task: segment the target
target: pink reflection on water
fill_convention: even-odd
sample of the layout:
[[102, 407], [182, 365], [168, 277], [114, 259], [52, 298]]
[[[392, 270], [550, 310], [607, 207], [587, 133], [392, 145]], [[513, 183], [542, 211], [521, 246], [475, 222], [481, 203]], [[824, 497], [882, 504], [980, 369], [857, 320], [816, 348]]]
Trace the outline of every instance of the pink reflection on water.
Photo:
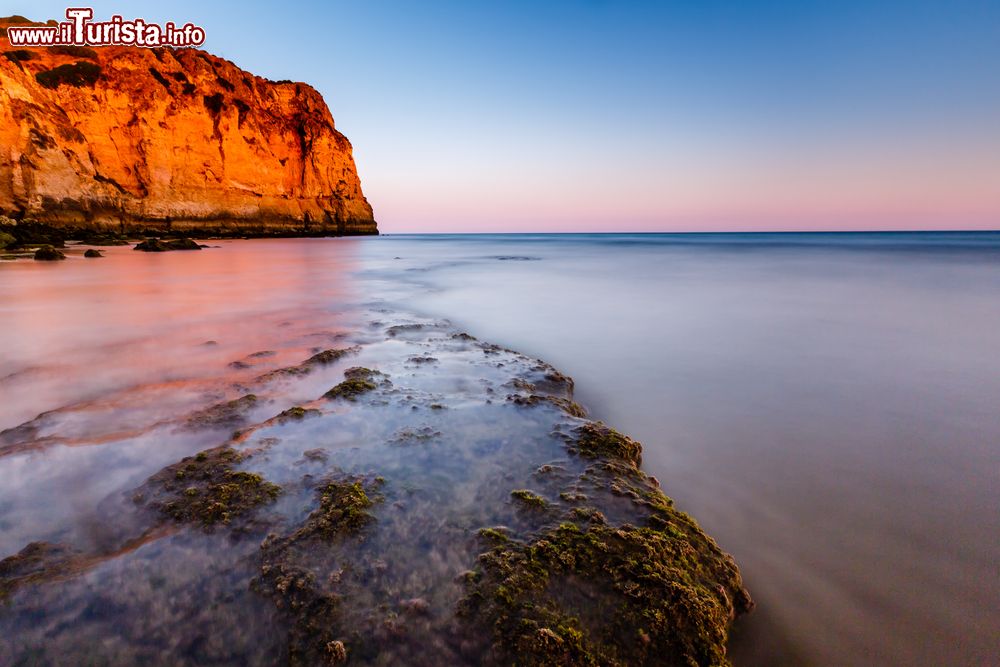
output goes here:
[[349, 276], [356, 266], [356, 241], [351, 239], [318, 239], [310, 243], [279, 240], [241, 241], [238, 246], [226, 241], [213, 242], [214, 247], [197, 252], [141, 253], [126, 247], [107, 248], [104, 260], [84, 260], [80, 250], [56, 265], [22, 261], [0, 265], [0, 381], [5, 399], [0, 406], [0, 430], [12, 427], [46, 411], [161, 382], [225, 381], [300, 358], [301, 350], [275, 349], [275, 356], [253, 359], [252, 369], [237, 370], [224, 364], [270, 348], [279, 330], [283, 341], [322, 332], [332, 336], [342, 329], [342, 305], [353, 296]]

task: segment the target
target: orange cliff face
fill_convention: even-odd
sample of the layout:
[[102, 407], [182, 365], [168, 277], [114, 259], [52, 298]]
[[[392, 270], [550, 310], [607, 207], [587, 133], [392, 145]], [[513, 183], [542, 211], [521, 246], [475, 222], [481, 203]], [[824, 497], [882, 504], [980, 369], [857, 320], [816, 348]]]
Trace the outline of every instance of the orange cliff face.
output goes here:
[[274, 82], [249, 74], [227, 61], [196, 49], [171, 50], [128, 47], [11, 47], [4, 34], [0, 39], [0, 214], [74, 228], [104, 228], [122, 232], [151, 230], [211, 234], [378, 234], [372, 210], [362, 192], [349, 141], [337, 130], [327, 105], [317, 91], [304, 83]]

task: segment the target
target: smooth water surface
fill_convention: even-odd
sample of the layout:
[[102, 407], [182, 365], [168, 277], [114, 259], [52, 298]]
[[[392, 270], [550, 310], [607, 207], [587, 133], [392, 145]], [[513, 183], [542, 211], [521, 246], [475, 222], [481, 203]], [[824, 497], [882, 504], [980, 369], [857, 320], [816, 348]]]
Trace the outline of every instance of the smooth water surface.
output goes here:
[[[314, 348], [328, 347], [370, 325], [365, 314], [382, 307], [450, 321], [481, 338], [542, 358], [576, 379], [577, 397], [595, 415], [644, 442], [644, 466], [738, 561], [758, 607], [738, 628], [732, 648], [736, 665], [990, 664], [998, 661], [1000, 484], [1000, 234], [434, 236], [221, 242], [207, 251], [150, 255], [112, 247], [106, 259], [0, 263], [0, 431], [34, 419], [30, 450], [7, 449], [0, 461], [0, 557], [15, 553], [33, 539], [97, 548], [115, 540], [102, 521], [102, 503], [183, 456], [217, 443], [217, 434], [178, 433], [159, 422], [224, 397], [231, 384], [265, 369], [297, 363]], [[304, 390], [277, 393], [253, 420], [313, 397], [332, 374]], [[247, 628], [266, 627], [267, 616], [245, 620]], [[189, 549], [184, 543], [168, 541], [151, 549]]]
[[364, 244], [360, 265], [385, 282], [412, 281], [419, 287], [407, 304], [451, 319], [476, 334], [545, 359], [576, 379], [578, 399], [596, 415], [644, 442], [644, 466], [738, 561], [758, 607], [738, 629], [732, 650], [737, 665], [991, 664], [1000, 658], [1000, 234], [996, 233], [762, 234], [456, 236], [386, 237]]

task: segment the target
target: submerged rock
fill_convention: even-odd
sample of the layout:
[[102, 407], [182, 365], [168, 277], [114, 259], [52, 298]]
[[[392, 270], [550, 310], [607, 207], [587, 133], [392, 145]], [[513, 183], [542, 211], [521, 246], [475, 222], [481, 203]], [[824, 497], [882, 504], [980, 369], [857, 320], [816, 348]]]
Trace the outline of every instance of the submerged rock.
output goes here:
[[[358, 366], [343, 371], [344, 380], [322, 395], [332, 365], [362, 348], [323, 349], [299, 364], [259, 376], [255, 392], [159, 423], [157, 433], [198, 441], [215, 436], [201, 427], [241, 428], [222, 444], [163, 468], [134, 492], [130, 522], [110, 513], [111, 521], [147, 535], [151, 527], [172, 533], [169, 545], [144, 550], [115, 571], [94, 570], [86, 585], [65, 588], [53, 583], [97, 562], [90, 554], [61, 566], [59, 554], [35, 558], [31, 549], [0, 571], [0, 593], [6, 571], [43, 603], [0, 621], [0, 632], [22, 633], [25, 647], [74, 646], [97, 661], [114, 655], [94, 646], [92, 620], [77, 611], [99, 602], [130, 645], [148, 646], [151, 626], [165, 639], [158, 655], [165, 663], [177, 649], [174, 637], [212, 635], [224, 646], [211, 655], [221, 663], [316, 665], [343, 662], [362, 665], [727, 665], [726, 640], [732, 620], [753, 605], [732, 559], [662, 492], [657, 481], [640, 470], [642, 445], [603, 423], [590, 421], [572, 398], [572, 380], [548, 365], [498, 346], [472, 343], [440, 323], [389, 333], [380, 336], [367, 327], [355, 338], [365, 346], [362, 359], [384, 371]], [[59, 419], [37, 419], [0, 439], [59, 437]], [[154, 587], [136, 572], [165, 573]], [[43, 612], [52, 621], [42, 629], [30, 624]], [[242, 642], [243, 652], [225, 653], [229, 641]], [[262, 420], [255, 417], [266, 404], [278, 406]], [[39, 569], [57, 577], [24, 578]], [[431, 355], [441, 363], [412, 362]], [[289, 341], [267, 341], [275, 350]], [[263, 625], [243, 626], [248, 617]]]
[[359, 367], [355, 367], [345, 371], [345, 380], [332, 388], [324, 394], [324, 398], [330, 400], [343, 399], [354, 401], [358, 396], [375, 390], [378, 386], [373, 381], [379, 373], [370, 369]]
[[16, 589], [29, 584], [35, 584], [53, 579], [66, 573], [71, 568], [75, 553], [63, 546], [44, 542], [31, 542], [18, 553], [0, 561], [0, 602], [5, 601]]
[[88, 249], [84, 254], [84, 258], [103, 258], [104, 256], [102, 252], [98, 250], [94, 249]]
[[246, 413], [258, 404], [258, 397], [254, 394], [247, 394], [236, 399], [215, 404], [190, 415], [185, 422], [188, 428], [232, 428], [242, 425], [246, 420]]
[[235, 519], [245, 515], [258, 506], [274, 501], [281, 493], [280, 487], [266, 480], [259, 474], [234, 469], [248, 457], [228, 447], [219, 447], [199, 453], [163, 470], [147, 482], [148, 491], [156, 495], [152, 506], [178, 522], [199, 524], [207, 528], [217, 524], [228, 524]]

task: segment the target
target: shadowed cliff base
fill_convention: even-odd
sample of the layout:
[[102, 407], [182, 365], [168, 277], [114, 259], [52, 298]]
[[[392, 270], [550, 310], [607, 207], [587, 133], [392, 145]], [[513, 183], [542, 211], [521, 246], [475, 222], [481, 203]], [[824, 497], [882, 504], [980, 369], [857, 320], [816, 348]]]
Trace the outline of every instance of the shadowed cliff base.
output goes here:
[[[306, 83], [272, 81], [245, 72], [232, 63], [197, 49], [152, 49], [114, 46], [90, 48], [66, 47], [11, 48], [5, 32], [0, 35], [0, 146], [0, 214], [69, 228], [133, 234], [179, 234], [189, 236], [316, 236], [377, 234], [373, 212], [362, 191], [349, 140], [339, 132], [323, 97]], [[0, 18], [0, 26], [24, 23], [23, 17]]]

